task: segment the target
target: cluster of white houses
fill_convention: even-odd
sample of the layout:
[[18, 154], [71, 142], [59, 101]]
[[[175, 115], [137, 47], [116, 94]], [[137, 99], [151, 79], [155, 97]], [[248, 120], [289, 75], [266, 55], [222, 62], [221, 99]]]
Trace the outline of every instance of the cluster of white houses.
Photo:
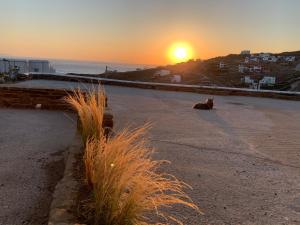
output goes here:
[[276, 83], [276, 78], [272, 76], [264, 76], [261, 80], [257, 80], [257, 82], [254, 78], [253, 80], [250, 76], [246, 76], [242, 78], [241, 81], [242, 82], [250, 86], [248, 87], [254, 89], [259, 89], [263, 86], [268, 86], [275, 85]]
[[268, 69], [264, 68], [261, 63], [275, 63], [280, 62], [291, 63], [296, 61], [296, 57], [294, 56], [277, 56], [267, 53], [259, 53], [261, 54], [257, 54], [246, 56], [244, 62], [238, 66], [238, 71], [241, 73], [260, 73], [264, 72], [265, 73], [269, 72]]
[[0, 58], [0, 73], [8, 73], [12, 68], [16, 68], [20, 71], [18, 72], [23, 74], [28, 73], [55, 73], [55, 69], [53, 68], [48, 60], [30, 60], [14, 59], [10, 59]]
[[[268, 53], [252, 54], [249, 50], [245, 50], [241, 52], [241, 55], [245, 55], [245, 58], [243, 63], [238, 66], [238, 69], [239, 73], [258, 74], [266, 73], [270, 73], [269, 69], [265, 67], [266, 63], [282, 63], [287, 64], [292, 63], [296, 61], [296, 57], [294, 56], [281, 56], [275, 55]], [[260, 80], [257, 81], [253, 79], [248, 75], [241, 79], [242, 82], [249, 85], [251, 88], [260, 89], [261, 86], [271, 86], [276, 84], [276, 77], [274, 76], [265, 76]], [[221, 63], [220, 66], [221, 68]]]
[[294, 62], [296, 61], [296, 57], [294, 56], [288, 56], [276, 55], [269, 53], [263, 53], [255, 54], [251, 54], [250, 50], [245, 50], [241, 52], [241, 55], [245, 55], [245, 63], [256, 62]]
[[238, 67], [238, 71], [241, 73], [260, 73], [264, 71], [262, 66], [257, 64], [250, 64], [246, 65], [244, 64], [240, 64]]

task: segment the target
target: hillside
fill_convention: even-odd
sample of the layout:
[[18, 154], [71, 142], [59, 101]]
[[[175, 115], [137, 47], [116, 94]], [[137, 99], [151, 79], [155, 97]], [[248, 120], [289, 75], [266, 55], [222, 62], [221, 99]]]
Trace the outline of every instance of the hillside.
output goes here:
[[[270, 57], [277, 57], [278, 61], [276, 62], [264, 61], [260, 58], [259, 62], [251, 62], [247, 64], [245, 62], [246, 57], [259, 57], [259, 54], [253, 54], [252, 56], [248, 56], [237, 54], [229, 54], [231, 55], [217, 57], [206, 60], [190, 60], [190, 61], [173, 65], [169, 65], [155, 68], [137, 71], [102, 74], [99, 76], [115, 79], [141, 81], [170, 83], [173, 75], [180, 75], [182, 79], [180, 83], [185, 84], [191, 84], [217, 86], [240, 87], [248, 87], [248, 85], [240, 81], [246, 76], [250, 76], [253, 80], [257, 81], [261, 80], [264, 76], [271, 76], [276, 78], [276, 84], [265, 88], [268, 89], [283, 89], [288, 90], [290, 87], [290, 83], [296, 79], [300, 78], [300, 72], [295, 70], [296, 66], [300, 63], [300, 51], [296, 51], [294, 52], [285, 52], [277, 54], [270, 54]], [[245, 72], [243, 73], [239, 72], [239, 65], [251, 66], [256, 65], [262, 68], [260, 71]], [[170, 72], [170, 75], [160, 76], [155, 76], [155, 73], [161, 70], [166, 70]], [[288, 56], [294, 56], [295, 60], [292, 62], [286, 62], [284, 58]], [[220, 63], [224, 64], [224, 68], [220, 68]]]

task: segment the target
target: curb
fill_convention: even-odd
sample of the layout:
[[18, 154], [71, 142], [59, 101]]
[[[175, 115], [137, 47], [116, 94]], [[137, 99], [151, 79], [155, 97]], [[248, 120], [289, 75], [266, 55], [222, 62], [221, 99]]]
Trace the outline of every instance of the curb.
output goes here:
[[[74, 215], [74, 210], [77, 206], [77, 197], [80, 187], [79, 182], [75, 179], [75, 175], [74, 166], [79, 166], [76, 165], [77, 161], [76, 156], [83, 151], [83, 145], [81, 137], [79, 130], [81, 128], [76, 128], [78, 129], [71, 145], [65, 155], [65, 168], [63, 177], [58, 183], [55, 188], [54, 192], [52, 196], [52, 200], [50, 208], [48, 221], [48, 225], [81, 225], [76, 223], [76, 219]], [[104, 114], [104, 119], [103, 124], [104, 128], [108, 130], [109, 133], [113, 126], [113, 117], [112, 110], [107, 107]]]
[[76, 162], [76, 155], [82, 151], [83, 147], [81, 140], [80, 134], [77, 132], [75, 136], [72, 145], [68, 149], [65, 159], [65, 169], [63, 178], [59, 182], [56, 186], [53, 195], [53, 199], [50, 208], [48, 223], [48, 225], [75, 225], [75, 218], [72, 212], [76, 206], [76, 202], [77, 194], [79, 190], [79, 185], [78, 181], [74, 178], [74, 165]]

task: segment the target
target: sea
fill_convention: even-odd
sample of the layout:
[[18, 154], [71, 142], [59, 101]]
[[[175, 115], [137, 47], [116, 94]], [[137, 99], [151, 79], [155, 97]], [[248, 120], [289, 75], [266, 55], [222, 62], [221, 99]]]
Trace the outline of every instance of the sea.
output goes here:
[[131, 64], [127, 64], [108, 62], [95, 62], [83, 61], [61, 60], [50, 60], [48, 61], [52, 64], [50, 65], [55, 69], [56, 73], [63, 74], [71, 73], [82, 74], [100, 74], [105, 72], [106, 68], [106, 67], [111, 71], [125, 72], [129, 71], [133, 71], [152, 68], [157, 67], [154, 65], [149, 65]]

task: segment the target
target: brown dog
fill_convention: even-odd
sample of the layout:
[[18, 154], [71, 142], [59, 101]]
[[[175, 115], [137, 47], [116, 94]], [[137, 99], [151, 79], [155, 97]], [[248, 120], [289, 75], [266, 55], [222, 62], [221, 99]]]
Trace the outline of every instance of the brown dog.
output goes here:
[[195, 107], [192, 108], [196, 109], [205, 110], [212, 110], [214, 105], [214, 100], [213, 98], [209, 98], [207, 99], [206, 99], [205, 103], [199, 103], [193, 106]]

